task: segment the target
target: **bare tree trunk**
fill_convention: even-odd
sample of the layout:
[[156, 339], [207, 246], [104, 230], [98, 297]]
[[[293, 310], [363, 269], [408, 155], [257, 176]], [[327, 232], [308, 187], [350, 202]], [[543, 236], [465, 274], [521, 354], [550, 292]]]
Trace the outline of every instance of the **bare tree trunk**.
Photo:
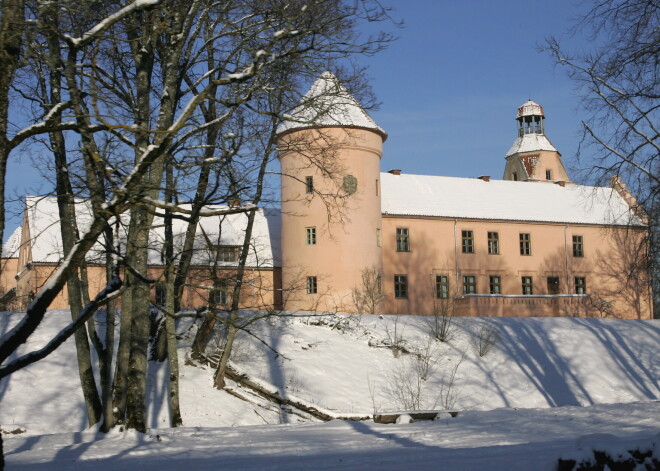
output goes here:
[[[130, 351], [128, 370], [126, 396], [126, 426], [141, 432], [146, 432], [147, 425], [146, 416], [146, 382], [147, 374], [150, 320], [150, 286], [145, 280], [136, 278], [127, 293], [131, 298]], [[131, 215], [131, 220], [136, 219], [136, 231], [129, 236], [130, 243], [135, 245], [134, 258], [129, 261], [138, 273], [146, 275], [148, 266], [148, 236], [151, 225], [151, 219], [143, 208], [137, 208]]]
[[5, 217], [5, 195], [7, 162], [10, 150], [7, 133], [9, 124], [9, 90], [19, 64], [25, 19], [25, 6], [23, 0], [4, 0], [0, 5], [0, 65], [0, 114], [0, 241], [4, 241]]
[[[146, 433], [146, 377], [147, 371], [150, 318], [149, 311], [149, 284], [135, 275], [125, 297], [130, 300], [130, 327], [129, 332], [122, 332], [122, 340], [126, 333], [128, 358], [121, 358], [127, 361], [125, 396], [125, 418], [127, 427]], [[150, 93], [155, 55], [155, 28], [151, 14], [147, 12], [137, 16], [129, 24], [128, 31], [135, 68], [135, 82], [136, 108], [135, 125], [140, 131], [136, 133], [135, 146], [135, 162], [150, 144], [149, 136], [151, 109]], [[131, 209], [131, 221], [126, 245], [130, 248], [130, 257], [128, 250], [126, 259], [134, 271], [145, 277], [147, 276], [148, 254], [148, 237], [151, 224], [151, 218], [143, 207], [137, 206]], [[154, 188], [161, 180], [152, 173], [142, 178], [142, 194], [150, 196]], [[161, 174], [156, 168], [151, 171]], [[122, 312], [128, 309], [124, 304]], [[158, 160], [162, 162], [162, 156]]]
[[[240, 259], [237, 269], [236, 278], [233, 291], [232, 302], [227, 331], [227, 341], [213, 381], [216, 388], [220, 389], [224, 388], [225, 384], [224, 378], [226, 373], [227, 364], [230, 356], [232, 347], [238, 330], [240, 298], [246, 263], [248, 258], [255, 215], [255, 211], [251, 211], [247, 213], [247, 222]], [[261, 201], [263, 190], [264, 178], [271, 153], [275, 148], [276, 136], [275, 131], [276, 127], [275, 122], [273, 120], [271, 132], [268, 138], [260, 164], [258, 175], [255, 180], [256, 188], [252, 202], [253, 205], [258, 206]]]
[[[225, 383], [224, 379], [228, 361], [231, 355], [233, 344], [238, 331], [238, 325], [240, 318], [239, 307], [246, 262], [248, 257], [251, 244], [251, 237], [255, 215], [255, 211], [250, 211], [247, 215], [247, 222], [241, 255], [234, 282], [231, 309], [227, 327], [227, 340], [215, 375], [214, 382], [215, 387], [219, 389], [225, 388]], [[262, 177], [264, 175], [267, 158], [263, 160], [261, 170]], [[261, 184], [259, 182], [256, 201], [261, 195]]]
[[198, 329], [193, 342], [191, 355], [193, 359], [197, 359], [198, 360], [202, 358], [207, 346], [209, 338], [215, 327], [217, 320], [214, 309], [212, 312], [209, 308], [209, 314], [204, 319]]
[[[103, 411], [104, 421], [101, 428], [102, 432], [108, 432], [114, 425], [113, 401], [112, 392], [113, 379], [112, 364], [114, 353], [115, 329], [115, 316], [116, 302], [113, 300], [106, 305], [106, 312], [105, 349], [103, 353], [104, 361], [101, 362], [100, 372], [101, 380], [101, 396]], [[106, 285], [113, 276], [114, 261], [112, 253], [108, 250], [106, 253]], [[105, 231], [105, 241], [107, 249], [113, 249], [115, 247], [112, 229], [109, 226]]]
[[[124, 423], [125, 419], [127, 386], [128, 380], [129, 363], [131, 342], [131, 327], [133, 308], [130, 288], [134, 283], [134, 276], [130, 273], [125, 273], [125, 284], [127, 288], [121, 302], [120, 326], [119, 335], [119, 342], [116, 361], [112, 404], [113, 414], [113, 425], [119, 423]], [[126, 258], [130, 261], [132, 249], [129, 244], [126, 249]]]
[[[192, 212], [191, 219], [187, 227], [186, 234], [174, 281], [174, 309], [178, 312], [181, 307], [181, 300], [185, 283], [191, 263], [200, 210], [205, 204], [211, 166], [207, 164], [201, 167], [196, 187], [196, 191], [191, 208]], [[206, 147], [204, 151], [204, 159], [212, 158], [217, 147], [217, 141], [220, 125], [209, 126], [206, 132]], [[215, 99], [210, 99], [207, 105], [202, 106], [204, 120], [209, 124], [217, 119], [217, 109]], [[212, 47], [210, 41], [207, 46], [207, 65], [212, 71], [215, 66], [215, 60], [211, 49]], [[218, 87], [214, 85], [209, 92], [210, 96], [215, 97]]]
[[170, 372], [169, 381], [169, 395], [171, 410], [171, 427], [176, 427], [183, 424], [180, 408], [179, 377], [179, 370], [175, 321], [170, 313], [174, 310], [172, 274], [170, 273], [168, 277], [167, 286], [167, 312], [165, 318], [165, 329], [167, 341], [167, 354]]
[[223, 389], [226, 385], [225, 379], [227, 368], [227, 366], [238, 330], [236, 326], [238, 319], [238, 313], [232, 310], [229, 323], [227, 327], [227, 338], [214, 378], [214, 386], [218, 389]]
[[[68, 172], [65, 139], [62, 131], [49, 132], [49, 137], [54, 158], [56, 178], [56, 189], [63, 254], [70, 252], [79, 236], [76, 218], [73, 192]], [[74, 334], [76, 346], [78, 369], [90, 427], [100, 421], [102, 417], [102, 410], [91, 362], [91, 355], [89, 343], [85, 329], [80, 329]], [[43, 21], [51, 27], [46, 33], [48, 48], [47, 56], [49, 75], [48, 79], [50, 92], [48, 98], [45, 102], [58, 103], [62, 101], [61, 93], [63, 65], [58, 39], [54, 32], [58, 30], [57, 14], [54, 10], [54, 5], [42, 8]], [[76, 321], [83, 307], [82, 289], [77, 270], [74, 271], [67, 281], [69, 304], [72, 320]], [[59, 124], [61, 119], [58, 115], [55, 120], [54, 124]], [[48, 91], [44, 90], [44, 94], [48, 96]], [[95, 322], [90, 317], [90, 322]]]
[[[164, 329], [166, 338], [167, 354], [170, 372], [169, 379], [169, 395], [171, 411], [171, 426], [176, 427], [182, 425], [179, 397], [179, 371], [176, 332], [176, 324], [173, 316], [175, 312], [174, 271], [176, 267], [174, 260], [174, 240], [172, 214], [170, 210], [165, 211], [165, 245], [164, 249], [167, 269], [165, 274], [166, 294]], [[165, 199], [166, 203], [174, 203], [174, 195], [175, 191], [172, 162], [168, 161], [166, 168], [166, 176]]]
[[[66, 169], [66, 160], [63, 137], [60, 133], [51, 133], [51, 140], [55, 156], [57, 171], [57, 199], [60, 218], [63, 252], [68, 253], [73, 247], [78, 233], [75, 221], [75, 211], [73, 203], [73, 198], [66, 174], [62, 169]], [[90, 426], [100, 421], [102, 417], [102, 408], [91, 363], [91, 353], [86, 330], [82, 328], [77, 330], [74, 336], [76, 345], [78, 369], [88, 417], [88, 422]], [[82, 310], [83, 303], [80, 283], [78, 274], [75, 270], [67, 282], [67, 287], [72, 320], [76, 320]], [[93, 317], [89, 320], [93, 322]]]

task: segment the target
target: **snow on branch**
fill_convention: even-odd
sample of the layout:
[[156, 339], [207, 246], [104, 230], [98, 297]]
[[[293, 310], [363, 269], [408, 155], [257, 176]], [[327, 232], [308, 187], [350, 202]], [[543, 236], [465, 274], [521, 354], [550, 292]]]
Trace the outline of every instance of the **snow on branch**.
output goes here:
[[[212, 209], [204, 208], [198, 211], [198, 215], [202, 217], [218, 216], [223, 215], [238, 214], [258, 210], [257, 206], [250, 204], [245, 204], [247, 205], [237, 207], [218, 209]], [[193, 215], [193, 211], [191, 209], [187, 209], [175, 204], [153, 199], [144, 196], [141, 200], [145, 203], [161, 209], [168, 210], [178, 213]]]
[[79, 38], [75, 38], [68, 36], [67, 39], [74, 47], [79, 48], [84, 46], [93, 40], [94, 38], [131, 13], [137, 10], [148, 7], [158, 5], [162, 0], [135, 0], [134, 2], [126, 6], [115, 13], [107, 17], [85, 33]]

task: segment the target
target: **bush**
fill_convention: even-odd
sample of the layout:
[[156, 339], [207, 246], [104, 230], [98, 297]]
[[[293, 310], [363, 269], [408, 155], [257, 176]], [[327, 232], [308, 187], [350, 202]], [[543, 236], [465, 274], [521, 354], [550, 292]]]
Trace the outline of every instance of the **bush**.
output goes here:
[[453, 309], [453, 302], [450, 298], [445, 300], [434, 300], [433, 311], [432, 315], [425, 319], [429, 335], [434, 338], [442, 342], [447, 342], [453, 338], [456, 328], [454, 324]]
[[500, 338], [499, 331], [495, 325], [488, 323], [483, 323], [478, 332], [472, 334], [472, 339], [471, 337], [472, 344], [475, 350], [480, 357], [483, 357], [489, 353], [495, 344], [499, 342]]
[[594, 459], [584, 460], [579, 462], [573, 459], [558, 459], [557, 471], [599, 471], [610, 470], [614, 471], [619, 470], [640, 470], [651, 471], [660, 470], [660, 461], [653, 457], [653, 450], [645, 450], [638, 449], [634, 450], [629, 450], [628, 453], [618, 454], [613, 458], [608, 452], [596, 450], [593, 451]]

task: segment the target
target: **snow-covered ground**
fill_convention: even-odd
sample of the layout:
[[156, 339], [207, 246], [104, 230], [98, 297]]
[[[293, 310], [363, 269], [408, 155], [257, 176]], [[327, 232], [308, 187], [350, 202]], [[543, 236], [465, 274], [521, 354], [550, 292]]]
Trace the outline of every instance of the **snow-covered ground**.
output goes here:
[[[87, 430], [76, 367], [73, 340], [46, 359], [0, 382], [0, 421], [3, 431], [26, 430], [16, 435], [3, 435], [8, 469], [115, 469], [119, 466], [147, 469], [306, 469], [431, 469], [442, 463], [442, 469], [555, 469], [558, 456], [584, 456], [594, 447], [620, 451], [655, 444], [656, 456], [660, 451], [659, 322], [567, 318], [519, 319], [510, 318], [456, 319], [456, 334], [447, 342], [431, 341], [424, 318], [409, 316], [394, 317], [358, 316], [347, 318], [289, 318], [261, 322], [251, 332], [268, 343], [269, 347], [244, 333], [239, 340], [232, 363], [236, 369], [286, 397], [311, 404], [331, 415], [364, 415], [410, 408], [458, 410], [457, 418], [443, 413], [437, 421], [387, 425], [364, 421], [335, 421], [321, 423], [296, 410], [284, 409], [255, 396], [231, 382], [229, 386], [251, 401], [245, 401], [212, 387], [212, 368], [185, 360], [196, 327], [182, 322], [180, 352], [184, 428], [168, 429], [169, 414], [165, 384], [166, 366], [151, 363], [149, 396], [151, 431], [146, 435], [116, 431], [104, 437]], [[26, 347], [33, 350], [69, 319], [67, 311], [52, 311]], [[474, 344], [480, 332], [495, 331], [498, 338], [490, 352], [480, 357]], [[1, 313], [0, 333], [17, 320], [21, 313]], [[396, 341], [411, 353], [397, 353], [383, 345]]]

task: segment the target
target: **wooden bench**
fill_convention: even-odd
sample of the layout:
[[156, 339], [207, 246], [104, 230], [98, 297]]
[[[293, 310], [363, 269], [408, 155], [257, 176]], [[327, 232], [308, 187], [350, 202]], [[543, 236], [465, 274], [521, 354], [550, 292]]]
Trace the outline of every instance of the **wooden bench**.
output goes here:
[[456, 417], [459, 413], [458, 411], [436, 410], [429, 410], [425, 411], [402, 411], [374, 414], [373, 419], [375, 423], [390, 424], [396, 423], [399, 417], [403, 415], [409, 415], [414, 421], [425, 420], [436, 420], [441, 414], [448, 414], [452, 417]]

